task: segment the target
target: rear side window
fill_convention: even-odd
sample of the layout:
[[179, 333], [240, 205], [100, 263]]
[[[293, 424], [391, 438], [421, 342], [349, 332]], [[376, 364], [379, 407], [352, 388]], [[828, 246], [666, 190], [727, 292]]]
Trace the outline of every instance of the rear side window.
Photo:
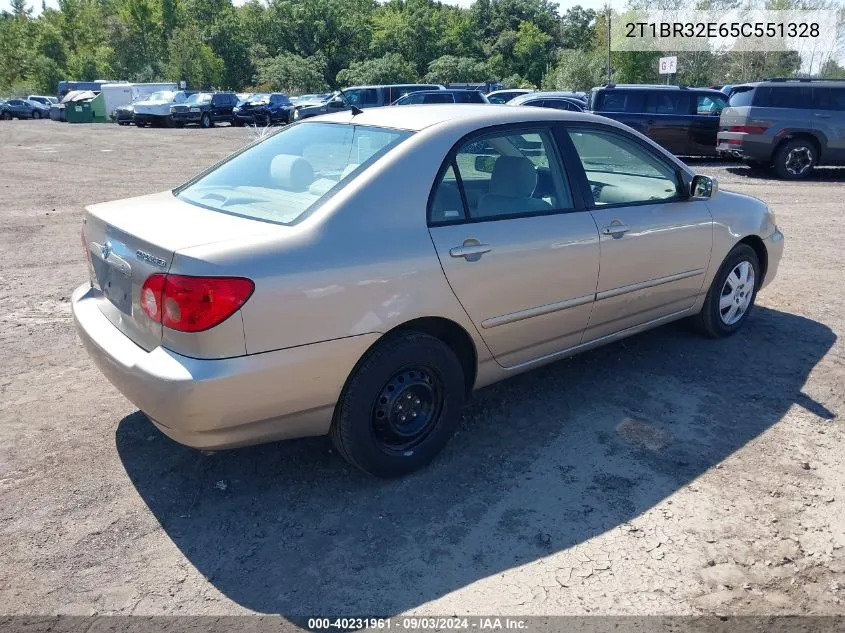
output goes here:
[[648, 93], [646, 101], [645, 112], [659, 114], [673, 114], [677, 115], [690, 113], [690, 104], [689, 93], [678, 91], [656, 91]]
[[239, 153], [173, 192], [184, 201], [217, 211], [249, 218], [291, 225], [302, 218], [320, 201], [347, 183], [351, 178], [411, 135], [409, 132], [377, 127], [323, 123], [306, 123], [288, 127]]
[[549, 131], [523, 131], [511, 130], [474, 138], [457, 149], [453, 163], [437, 184], [431, 200], [431, 219], [432, 223], [453, 221], [461, 218], [461, 213], [454, 213], [460, 199], [455, 195], [453, 175], [456, 167], [470, 219], [483, 220], [504, 216], [535, 215], [573, 207], [572, 198], [564, 172]]
[[755, 88], [751, 86], [742, 86], [738, 87], [734, 87], [729, 100], [729, 107], [740, 107], [751, 106], [755, 96]]
[[439, 94], [434, 93], [430, 94], [424, 94], [422, 103], [427, 104], [432, 104], [453, 103], [453, 98], [451, 94], [443, 92], [445, 93]]
[[457, 103], [483, 103], [483, 100], [480, 94], [476, 91], [467, 90], [469, 91], [463, 92], [454, 93], [454, 101]]
[[543, 101], [543, 106], [548, 108], [578, 112], [582, 110], [577, 106], [566, 100], [560, 99], [547, 99]]
[[813, 106], [819, 109], [841, 111], [845, 111], [845, 87], [835, 87], [813, 86]]
[[598, 110], [609, 112], [623, 112], [636, 113], [643, 112], [644, 102], [644, 96], [642, 92], [625, 90], [609, 90], [601, 93], [598, 99]]
[[808, 86], [761, 86], [756, 89], [756, 94], [753, 105], [760, 107], [785, 108], [810, 108], [812, 96], [811, 88]]

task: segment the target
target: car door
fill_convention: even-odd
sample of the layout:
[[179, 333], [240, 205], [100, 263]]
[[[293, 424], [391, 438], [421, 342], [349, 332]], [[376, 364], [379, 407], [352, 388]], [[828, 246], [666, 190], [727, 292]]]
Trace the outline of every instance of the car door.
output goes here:
[[[430, 234], [448, 282], [498, 362], [507, 368], [580, 344], [589, 316], [598, 276], [599, 244], [596, 224], [575, 195], [550, 125], [489, 129], [460, 143], [446, 160], [433, 190], [429, 210]], [[539, 172], [546, 176], [541, 187]]]
[[671, 152], [678, 155], [690, 155], [690, 150], [688, 146], [689, 138], [688, 132], [691, 115], [691, 102], [689, 92], [684, 90], [654, 89], [647, 94], [645, 104], [645, 124], [647, 128], [647, 136]]
[[714, 155], [717, 142], [721, 111], [727, 106], [727, 97], [710, 93], [694, 93], [693, 111], [688, 129], [689, 141], [689, 155]]
[[584, 340], [589, 341], [641, 324], [680, 314], [691, 307], [701, 291], [712, 248], [712, 217], [705, 201], [687, 199], [676, 166], [645, 143], [621, 130], [605, 126], [570, 123], [567, 129], [573, 152], [583, 164], [581, 185], [590, 197], [591, 213], [599, 230], [601, 258], [595, 303]]
[[813, 116], [815, 123], [814, 128], [818, 130], [827, 141], [821, 159], [823, 164], [845, 164], [845, 87], [829, 86], [813, 86]]

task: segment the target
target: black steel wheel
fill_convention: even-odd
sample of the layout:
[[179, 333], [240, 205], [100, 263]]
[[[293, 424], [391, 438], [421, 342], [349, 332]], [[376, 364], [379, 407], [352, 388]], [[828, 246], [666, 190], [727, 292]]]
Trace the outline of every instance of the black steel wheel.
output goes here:
[[421, 366], [409, 366], [398, 371], [387, 381], [373, 404], [372, 411], [372, 423], [374, 433], [384, 450], [402, 453], [419, 445], [430, 434], [440, 417], [444, 399], [442, 382], [437, 372], [432, 368]]
[[415, 471], [428, 463], [440, 452], [456, 429], [466, 390], [463, 366], [453, 350], [442, 340], [421, 332], [407, 331], [388, 336], [367, 353], [352, 373], [337, 404], [330, 432], [332, 440], [341, 455], [353, 465], [370, 474], [382, 477], [396, 477]]

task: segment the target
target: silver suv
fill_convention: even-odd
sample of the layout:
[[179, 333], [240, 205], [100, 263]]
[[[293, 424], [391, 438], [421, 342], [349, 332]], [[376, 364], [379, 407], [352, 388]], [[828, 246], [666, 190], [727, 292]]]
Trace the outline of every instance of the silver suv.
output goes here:
[[785, 79], [770, 79], [760, 82], [733, 86], [728, 107], [722, 111], [717, 146], [717, 154], [739, 158], [752, 167], [772, 167], [778, 176], [785, 179], [798, 179], [806, 177], [818, 165], [845, 165], [845, 82], [833, 80]]

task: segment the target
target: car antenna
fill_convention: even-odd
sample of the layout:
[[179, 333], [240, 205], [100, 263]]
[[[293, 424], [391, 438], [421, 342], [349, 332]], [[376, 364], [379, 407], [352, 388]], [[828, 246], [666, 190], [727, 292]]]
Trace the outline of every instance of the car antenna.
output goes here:
[[349, 106], [353, 117], [363, 113], [363, 110], [352, 103], [347, 96], [343, 89], [339, 89], [339, 92], [342, 97], [344, 102]]

